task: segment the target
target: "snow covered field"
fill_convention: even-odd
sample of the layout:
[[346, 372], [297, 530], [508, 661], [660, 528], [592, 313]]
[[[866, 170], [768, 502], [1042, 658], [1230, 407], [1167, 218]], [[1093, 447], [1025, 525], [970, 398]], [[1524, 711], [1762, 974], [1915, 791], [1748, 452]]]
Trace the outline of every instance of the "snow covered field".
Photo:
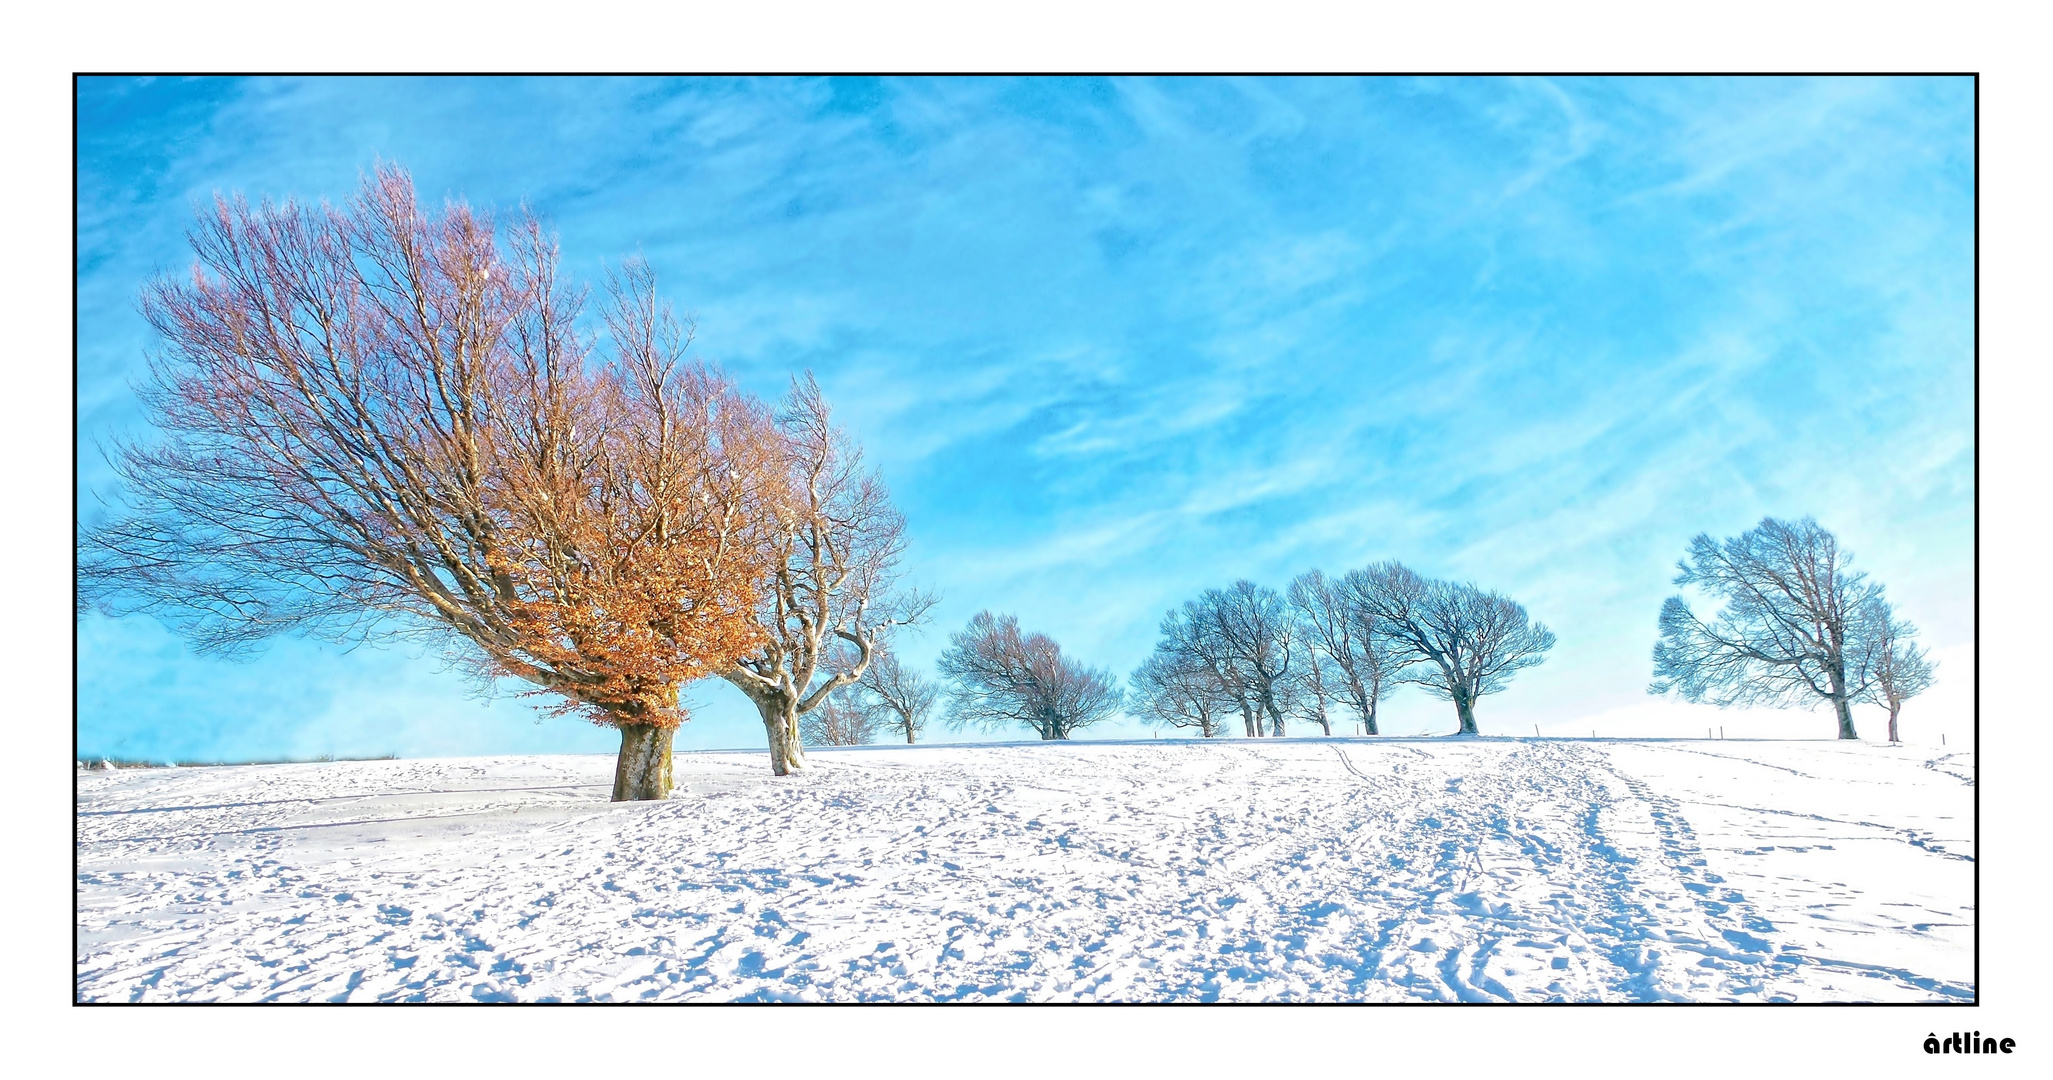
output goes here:
[[1968, 754], [1830, 742], [1591, 741], [1487, 738], [1023, 744], [811, 751], [812, 775], [773, 779], [761, 752], [679, 753], [671, 802], [609, 805], [611, 757], [512, 757], [90, 772], [78, 774], [77, 995], [80, 1000], [1504, 1000], [1948, 1001], [1974, 997], [1973, 768]]

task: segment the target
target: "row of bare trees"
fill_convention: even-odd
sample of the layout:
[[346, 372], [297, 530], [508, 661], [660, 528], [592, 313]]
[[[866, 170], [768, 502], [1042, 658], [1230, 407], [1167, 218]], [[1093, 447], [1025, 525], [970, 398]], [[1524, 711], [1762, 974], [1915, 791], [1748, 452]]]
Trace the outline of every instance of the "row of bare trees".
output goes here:
[[[1218, 738], [1238, 719], [1246, 737], [1282, 736], [1293, 719], [1315, 724], [1330, 737], [1336, 707], [1353, 715], [1368, 735], [1378, 734], [1377, 706], [1389, 689], [1408, 682], [1455, 706], [1459, 733], [1476, 734], [1475, 705], [1481, 697], [1502, 690], [1517, 671], [1542, 663], [1555, 638], [1518, 604], [1474, 585], [1424, 578], [1398, 563], [1385, 561], [1332, 579], [1315, 569], [1293, 580], [1285, 593], [1245, 580], [1205, 592], [1166, 614], [1154, 652], [1130, 676], [1132, 707], [1146, 722]], [[1856, 570], [1834, 536], [1810, 518], [1792, 523], [1770, 519], [1722, 543], [1705, 534], [1695, 538], [1674, 582], [1709, 595], [1721, 607], [1706, 620], [1679, 595], [1663, 604], [1651, 691], [1724, 706], [1832, 705], [1841, 738], [1857, 738], [1850, 706], [1868, 702], [1887, 710], [1889, 741], [1898, 741], [1902, 705], [1931, 686], [1935, 666], [1878, 584]], [[1115, 709], [1119, 698], [1109, 678], [1061, 659], [1053, 641], [1020, 633], [1015, 620], [982, 613], [955, 639], [941, 666], [956, 683], [958, 709], [950, 714], [1025, 725], [1057, 739]]]
[[382, 167], [341, 207], [218, 200], [189, 235], [197, 259], [189, 277], [152, 283], [141, 306], [163, 344], [140, 391], [160, 440], [112, 447], [124, 504], [79, 536], [80, 607], [155, 614], [205, 652], [237, 654], [286, 631], [348, 641], [425, 637], [484, 679], [518, 678], [568, 710], [621, 731], [614, 799], [664, 798], [671, 786], [671, 748], [684, 684], [715, 675], [740, 689], [761, 713], [776, 774], [803, 769], [802, 720], [865, 675], [890, 629], [917, 620], [932, 601], [897, 588], [905, 524], [808, 374], [774, 409], [743, 392], [713, 367], [686, 360], [689, 332], [659, 300], [649, 268], [632, 261], [607, 280], [595, 327], [584, 316], [589, 293], [561, 277], [554, 240], [528, 215], [506, 230], [461, 204], [425, 209], [403, 170]]
[[1765, 517], [1755, 528], [1721, 542], [1704, 533], [1694, 537], [1673, 583], [1693, 588], [1720, 606], [1710, 618], [1701, 617], [1681, 594], [1668, 599], [1661, 609], [1650, 694], [1670, 694], [1723, 707], [1832, 707], [1841, 739], [1857, 739], [1851, 705], [1870, 702], [1887, 710], [1889, 741], [1899, 742], [1898, 718], [1904, 702], [1930, 688], [1936, 667], [1916, 641], [1916, 628], [1897, 614], [1880, 585], [1852, 567], [1852, 554], [1842, 551], [1835, 536], [1809, 517], [1792, 523]]
[[1154, 652], [1130, 677], [1138, 709], [1149, 722], [1218, 737], [1237, 715], [1246, 737], [1284, 736], [1292, 718], [1315, 724], [1331, 736], [1334, 706], [1352, 713], [1367, 735], [1378, 734], [1377, 708], [1384, 695], [1398, 684], [1412, 684], [1454, 705], [1461, 734], [1476, 734], [1475, 704], [1482, 696], [1502, 690], [1516, 672], [1541, 663], [1555, 636], [1512, 600], [1474, 585], [1426, 578], [1395, 562], [1383, 562], [1331, 579], [1316, 569], [1293, 580], [1285, 594], [1243, 579], [1224, 589], [1210, 589], [1164, 616]]

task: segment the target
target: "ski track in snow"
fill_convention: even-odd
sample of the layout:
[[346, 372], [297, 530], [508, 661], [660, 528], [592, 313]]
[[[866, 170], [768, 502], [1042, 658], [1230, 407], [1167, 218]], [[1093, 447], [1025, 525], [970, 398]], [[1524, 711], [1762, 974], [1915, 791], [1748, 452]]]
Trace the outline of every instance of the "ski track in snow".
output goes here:
[[676, 794], [666, 803], [609, 805], [611, 757], [508, 757], [79, 773], [76, 996], [92, 1001], [803, 1000], [1933, 1001], [1973, 999], [1972, 758], [1830, 743], [1315, 738], [813, 750], [808, 775], [774, 779], [761, 752], [678, 753]]

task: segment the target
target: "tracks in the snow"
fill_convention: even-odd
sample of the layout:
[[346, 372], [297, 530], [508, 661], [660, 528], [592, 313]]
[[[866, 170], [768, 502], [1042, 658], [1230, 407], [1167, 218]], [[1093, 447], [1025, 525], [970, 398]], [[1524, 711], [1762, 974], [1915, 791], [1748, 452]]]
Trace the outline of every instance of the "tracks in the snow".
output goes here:
[[[810, 776], [771, 780], [742, 757], [679, 755], [679, 781], [692, 795], [658, 806], [572, 805], [587, 776], [410, 768], [305, 774], [336, 779], [299, 801], [202, 777], [172, 777], [99, 803], [81, 786], [80, 998], [161, 1000], [764, 999], [1760, 1000], [1849, 984], [1872, 996], [1959, 997], [1963, 988], [1892, 954], [1799, 947], [1729, 866], [1750, 838], [1730, 836], [1728, 808], [1662, 780], [1657, 757], [1564, 740], [1316, 740], [820, 753]], [[479, 790], [436, 790], [417, 817], [485, 808], [464, 822], [381, 835], [322, 827], [246, 835], [253, 826], [314, 824], [298, 806], [336, 806], [476, 782]], [[186, 837], [178, 850], [133, 855], [125, 833], [141, 822]], [[1786, 783], [1824, 786], [1812, 758], [1791, 757]], [[253, 821], [230, 806], [276, 801], [279, 815]], [[1958, 799], [1952, 780], [1921, 781]], [[1789, 806], [1799, 817], [1830, 802]]]

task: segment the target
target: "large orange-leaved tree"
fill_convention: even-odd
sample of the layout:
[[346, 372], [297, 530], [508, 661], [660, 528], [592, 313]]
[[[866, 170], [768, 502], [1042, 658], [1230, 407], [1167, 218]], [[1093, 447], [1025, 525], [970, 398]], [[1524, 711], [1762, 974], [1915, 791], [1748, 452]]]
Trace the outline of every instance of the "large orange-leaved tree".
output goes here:
[[658, 300], [648, 268], [633, 262], [609, 280], [600, 333], [581, 326], [584, 292], [559, 280], [555, 244], [531, 216], [504, 231], [462, 204], [424, 210], [403, 170], [381, 167], [343, 207], [218, 200], [189, 236], [198, 259], [189, 278], [150, 284], [142, 308], [164, 344], [139, 389], [158, 437], [114, 446], [111, 459], [124, 487], [112, 514], [80, 532], [81, 605], [157, 615], [203, 651], [235, 654], [288, 631], [345, 641], [427, 635], [484, 677], [513, 677], [622, 735], [613, 798], [665, 798], [681, 687], [761, 648], [760, 589], [778, 555], [775, 507], [787, 504], [784, 444], [769, 412], [710, 368], [684, 359], [689, 336]]

